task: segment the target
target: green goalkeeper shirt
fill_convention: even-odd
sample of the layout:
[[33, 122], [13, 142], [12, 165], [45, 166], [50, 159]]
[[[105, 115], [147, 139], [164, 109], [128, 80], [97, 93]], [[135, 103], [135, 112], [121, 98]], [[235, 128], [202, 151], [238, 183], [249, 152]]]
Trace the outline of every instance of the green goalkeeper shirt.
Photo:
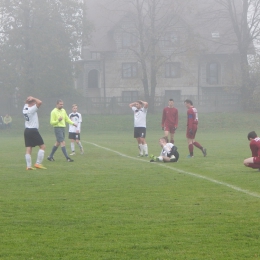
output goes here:
[[[55, 108], [51, 111], [50, 120], [50, 124], [54, 127], [66, 127], [66, 123], [68, 123], [72, 125], [75, 124], [69, 118], [64, 108], [60, 109]], [[60, 122], [59, 119], [61, 116], [62, 118], [62, 120]]]

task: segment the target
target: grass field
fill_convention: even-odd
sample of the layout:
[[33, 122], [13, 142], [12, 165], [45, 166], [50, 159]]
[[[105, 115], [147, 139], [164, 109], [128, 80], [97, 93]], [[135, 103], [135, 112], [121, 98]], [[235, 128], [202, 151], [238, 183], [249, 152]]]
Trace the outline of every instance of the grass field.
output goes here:
[[[240, 114], [200, 114], [200, 123], [196, 140], [208, 149], [208, 155], [205, 159], [199, 150], [195, 148], [195, 158], [187, 159], [188, 150], [185, 137], [186, 115], [180, 115], [180, 125], [175, 136], [175, 142], [180, 154], [179, 163], [150, 163], [148, 158], [137, 158], [137, 145], [133, 135], [133, 114], [125, 116], [84, 116], [81, 139], [85, 149], [85, 155], [76, 154], [74, 163], [67, 163], [59, 149], [55, 155], [55, 162], [43, 161], [48, 170], [25, 171], [23, 128], [23, 118], [16, 118], [11, 131], [0, 131], [1, 148], [0, 155], [1, 164], [0, 179], [0, 260], [46, 259], [51, 260], [65, 259], [140, 260], [202, 260], [239, 259], [243, 260], [260, 259], [260, 172], [243, 166], [243, 159], [250, 156], [249, 143], [246, 138], [248, 132], [253, 130], [260, 133], [260, 122], [255, 121], [258, 115]], [[147, 140], [150, 154], [159, 154], [158, 138], [163, 135], [160, 125], [160, 115], [148, 115]], [[53, 129], [49, 126], [47, 116], [40, 115], [40, 131], [46, 143], [46, 158], [54, 143]], [[33, 161], [35, 161], [37, 149], [33, 149]], [[70, 151], [68, 141], [66, 150]]]

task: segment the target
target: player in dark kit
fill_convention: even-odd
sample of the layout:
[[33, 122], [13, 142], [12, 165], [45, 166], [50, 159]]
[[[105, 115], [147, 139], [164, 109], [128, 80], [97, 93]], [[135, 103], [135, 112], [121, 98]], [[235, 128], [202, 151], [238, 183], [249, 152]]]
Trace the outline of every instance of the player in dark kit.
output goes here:
[[244, 160], [244, 164], [246, 167], [250, 167], [254, 169], [259, 169], [260, 172], [260, 139], [257, 135], [255, 131], [251, 131], [253, 132], [248, 133], [248, 139], [250, 142], [250, 148], [252, 153], [252, 157], [248, 158]]
[[195, 141], [196, 131], [197, 133], [198, 119], [198, 114], [197, 110], [193, 105], [192, 101], [187, 99], [184, 102], [187, 109], [187, 128], [186, 135], [188, 143], [188, 146], [190, 154], [186, 157], [190, 158], [193, 157], [193, 145], [201, 150], [205, 158], [206, 154], [207, 156], [206, 149], [202, 147], [199, 143]]
[[169, 132], [170, 134], [170, 142], [173, 143], [174, 143], [174, 133], [178, 126], [178, 111], [174, 106], [174, 101], [173, 99], [169, 99], [168, 104], [168, 106], [163, 109], [162, 120], [162, 124], [161, 122], [162, 128], [162, 130], [164, 130], [165, 137], [167, 138], [167, 143], [169, 139], [168, 138]]

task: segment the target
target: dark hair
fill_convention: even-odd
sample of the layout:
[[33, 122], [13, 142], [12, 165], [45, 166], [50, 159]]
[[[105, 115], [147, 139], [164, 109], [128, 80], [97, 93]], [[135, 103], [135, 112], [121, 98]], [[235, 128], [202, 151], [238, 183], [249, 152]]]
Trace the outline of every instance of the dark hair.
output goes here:
[[56, 104], [60, 104], [58, 103], [63, 102], [63, 100], [59, 99], [58, 99], [56, 103]]
[[170, 101], [175, 101], [172, 99], [172, 98], [168, 100]]
[[250, 131], [252, 132], [249, 132], [247, 137], [248, 139], [249, 141], [251, 137], [253, 139], [257, 137], [257, 135], [255, 131]]
[[161, 137], [160, 140], [162, 139], [165, 140], [166, 143], [168, 143], [168, 138], [164, 136], [165, 137]]
[[191, 100], [187, 99], [183, 102], [185, 103], [189, 103], [187, 104], [193, 105], [193, 102]]

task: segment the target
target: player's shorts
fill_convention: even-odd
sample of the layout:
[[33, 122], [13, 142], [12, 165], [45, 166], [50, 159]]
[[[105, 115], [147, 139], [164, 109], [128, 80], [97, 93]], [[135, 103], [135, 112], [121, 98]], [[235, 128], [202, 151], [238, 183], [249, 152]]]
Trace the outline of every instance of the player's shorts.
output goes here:
[[164, 131], [167, 131], [171, 133], [172, 134], [176, 133], [175, 132], [175, 126], [173, 125], [169, 125], [165, 124], [164, 127]]
[[253, 162], [257, 164], [260, 164], [260, 157], [253, 157]]
[[63, 142], [65, 139], [65, 127], [54, 127], [54, 132], [56, 137], [56, 141], [59, 143]]
[[44, 142], [37, 128], [26, 128], [24, 131], [25, 148], [26, 147], [32, 147], [39, 146], [44, 144]]
[[146, 136], [146, 127], [134, 127], [134, 138], [145, 138]]
[[77, 133], [69, 132], [69, 137], [67, 138], [74, 140], [80, 140], [80, 133]]
[[197, 125], [194, 124], [192, 130], [192, 134], [189, 133], [189, 129], [187, 127], [186, 136], [187, 138], [191, 139], [195, 139], [196, 134], [197, 130]]
[[167, 158], [168, 156], [170, 159], [173, 154], [175, 156], [175, 160], [172, 162], [177, 162], [179, 158], [179, 154], [177, 150], [177, 147], [175, 146], [173, 146], [170, 153], [167, 154]]

